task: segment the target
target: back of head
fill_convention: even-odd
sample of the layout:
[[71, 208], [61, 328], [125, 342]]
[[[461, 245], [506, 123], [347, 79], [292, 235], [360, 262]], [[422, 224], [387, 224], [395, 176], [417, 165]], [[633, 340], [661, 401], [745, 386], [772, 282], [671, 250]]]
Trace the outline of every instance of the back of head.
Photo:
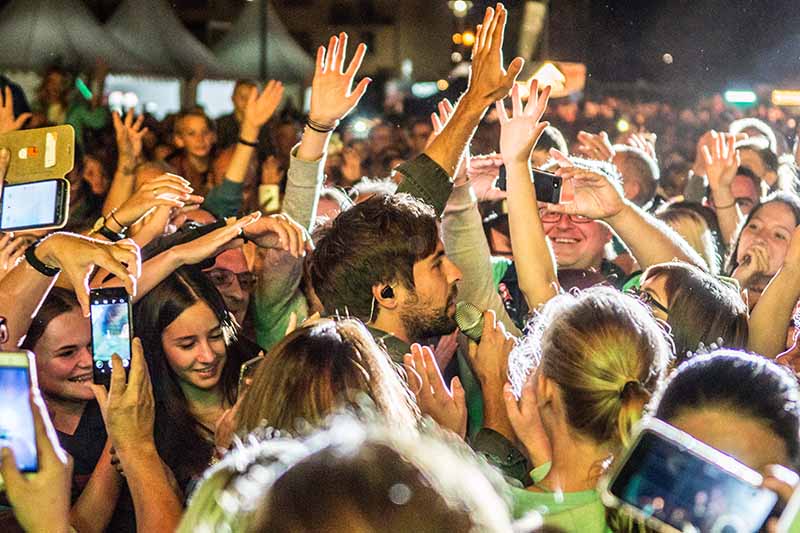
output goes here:
[[438, 240], [437, 218], [431, 207], [407, 194], [374, 196], [341, 213], [323, 233], [312, 256], [310, 269], [313, 286], [325, 309], [331, 313], [338, 312], [369, 321], [372, 307], [372, 287], [377, 284], [403, 283], [408, 288], [414, 288], [413, 264], [435, 252]]
[[54, 287], [50, 291], [46, 298], [39, 307], [36, 314], [33, 318], [21, 346], [22, 349], [34, 351], [34, 347], [44, 333], [51, 321], [63, 314], [81, 308], [74, 291], [59, 287]]
[[639, 191], [631, 201], [640, 206], [644, 206], [654, 199], [660, 177], [660, 171], [657, 162], [649, 154], [638, 148], [626, 145], [613, 145], [617, 155], [613, 159], [625, 181], [635, 181], [639, 186]]
[[492, 532], [511, 531], [506, 505], [497, 494], [502, 483], [497, 475], [480, 466], [466, 447], [434, 433], [411, 431], [400, 432], [375, 422], [365, 426], [347, 417], [337, 417], [327, 427], [303, 440], [274, 439], [261, 442], [251, 441], [246, 447], [233, 451], [207, 475], [194, 494], [178, 531], [245, 531], [254, 532], [379, 531], [398, 532], [479, 531]]
[[671, 355], [668, 339], [646, 308], [638, 301], [609, 288], [597, 287], [574, 294], [566, 294], [554, 297], [534, 320], [531, 332], [514, 351], [509, 365], [513, 383], [520, 389], [532, 357], [536, 359], [543, 375], [552, 380], [560, 387], [568, 424], [576, 431], [597, 443], [617, 446], [626, 444], [632, 426], [641, 416], [644, 406], [660, 382]]
[[763, 357], [730, 350], [718, 350], [710, 354], [694, 357], [680, 365], [664, 384], [663, 388], [654, 400], [651, 409], [656, 417], [669, 422], [689, 410], [717, 408], [733, 413], [740, 417], [749, 416], [764, 423], [784, 441], [793, 467], [800, 467], [800, 390], [796, 381], [786, 369]]
[[715, 274], [719, 272], [720, 264], [720, 258], [717, 250], [714, 236], [705, 219], [695, 211], [690, 208], [669, 206], [657, 213], [656, 218], [666, 223], [680, 235], [704, 260], [708, 266], [710, 271]]
[[729, 132], [734, 134], [739, 133], [746, 133], [751, 137], [763, 137], [767, 142], [767, 146], [771, 151], [777, 155], [778, 151], [777, 146], [777, 138], [774, 131], [766, 122], [754, 117], [748, 117], [732, 121], [729, 127]]
[[248, 433], [261, 426], [294, 433], [304, 426], [318, 426], [335, 411], [348, 408], [356, 410], [365, 402], [369, 404], [389, 422], [403, 428], [414, 427], [417, 418], [415, 404], [409, 391], [386, 353], [380, 349], [364, 326], [359, 321], [351, 319], [339, 320], [324, 319], [295, 330], [274, 347], [253, 376], [253, 381], [239, 410], [238, 427], [240, 433]]

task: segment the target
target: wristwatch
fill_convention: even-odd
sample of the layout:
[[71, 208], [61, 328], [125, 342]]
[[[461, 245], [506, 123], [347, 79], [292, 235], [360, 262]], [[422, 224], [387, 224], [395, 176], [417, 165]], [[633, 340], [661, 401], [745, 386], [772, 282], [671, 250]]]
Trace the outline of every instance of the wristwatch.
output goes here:
[[107, 227], [107, 222], [109, 218], [116, 220], [114, 217], [115, 209], [110, 212], [108, 216], [101, 216], [97, 219], [92, 228], [89, 235], [99, 234], [113, 242], [116, 242], [125, 238], [125, 232], [128, 227], [122, 226], [122, 230], [118, 233], [113, 231]]

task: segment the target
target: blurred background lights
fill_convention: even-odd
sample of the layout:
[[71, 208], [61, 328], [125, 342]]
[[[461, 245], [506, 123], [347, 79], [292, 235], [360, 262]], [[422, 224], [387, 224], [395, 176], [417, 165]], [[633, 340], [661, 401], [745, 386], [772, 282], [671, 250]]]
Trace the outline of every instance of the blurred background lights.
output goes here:
[[452, 39], [453, 43], [457, 45], [461, 45], [463, 41], [463, 37], [461, 33], [457, 33], [453, 34]]
[[723, 95], [726, 102], [733, 104], [755, 104], [757, 100], [757, 94], [751, 90], [726, 90]]
[[434, 95], [439, 91], [437, 82], [430, 81], [428, 82], [419, 82], [412, 84], [411, 88], [411, 92], [414, 97], [423, 99], [428, 98]]
[[463, 55], [459, 52], [453, 52], [451, 55], [451, 61], [454, 63], [460, 63], [463, 59]]
[[439, 91], [444, 91], [448, 89], [449, 87], [449, 83], [446, 79], [441, 79], [437, 81], [436, 85]]
[[629, 131], [630, 127], [630, 123], [624, 118], [620, 118], [617, 122], [616, 126], [618, 131], [622, 133]]
[[130, 91], [123, 94], [122, 101], [122, 105], [126, 108], [135, 108], [138, 103], [138, 96], [133, 92]]
[[475, 40], [475, 34], [471, 31], [465, 31], [462, 35], [462, 41], [464, 46], [470, 47], [474, 44]]
[[662, 61], [666, 64], [672, 64], [673, 62], [673, 56], [669, 53], [664, 53], [662, 57]]
[[461, 18], [467, 15], [473, 4], [470, 0], [451, 0], [448, 4], [450, 8], [453, 12], [455, 16]]

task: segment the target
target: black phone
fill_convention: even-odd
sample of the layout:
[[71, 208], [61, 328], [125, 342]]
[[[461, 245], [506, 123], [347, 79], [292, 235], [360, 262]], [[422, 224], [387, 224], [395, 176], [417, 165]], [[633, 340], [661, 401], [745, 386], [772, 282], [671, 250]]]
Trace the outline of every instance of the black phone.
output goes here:
[[[562, 178], [554, 174], [538, 169], [532, 169], [533, 180], [537, 201], [554, 204], [560, 204], [562, 187]], [[494, 184], [494, 187], [504, 191], [507, 190], [507, 178], [505, 166], [503, 164], [499, 169], [499, 175]]]
[[624, 512], [644, 520], [654, 529], [661, 532], [680, 532], [689, 531], [708, 532], [721, 531], [758, 532], [775, 510], [778, 500], [776, 493], [761, 486], [762, 476], [733, 458], [701, 442], [660, 420], [650, 419], [641, 424], [632, 444], [610, 474], [600, 482], [601, 496], [607, 506], [620, 507]]
[[63, 227], [67, 221], [69, 210], [69, 196], [70, 186], [68, 180], [61, 178], [33, 182], [13, 184], [6, 184], [3, 189], [0, 205], [0, 230], [7, 232], [35, 229], [55, 229]]
[[18, 470], [25, 473], [38, 472], [38, 458], [35, 425], [29, 399], [31, 388], [36, 386], [35, 358], [31, 352], [0, 352], [0, 447], [9, 447], [13, 450]]
[[122, 360], [124, 369], [129, 370], [131, 355], [131, 340], [133, 336], [132, 325], [132, 314], [130, 298], [125, 288], [121, 287], [94, 289], [90, 291], [90, 309], [93, 359], [93, 381], [97, 384], [110, 384], [111, 370], [111, 356], [116, 353]]

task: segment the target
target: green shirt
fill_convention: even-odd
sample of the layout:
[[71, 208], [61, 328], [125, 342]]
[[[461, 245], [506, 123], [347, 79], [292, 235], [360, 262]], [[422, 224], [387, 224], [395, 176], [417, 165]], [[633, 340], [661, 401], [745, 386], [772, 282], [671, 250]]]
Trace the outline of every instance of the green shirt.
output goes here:
[[563, 493], [537, 492], [510, 487], [513, 503], [513, 515], [516, 520], [535, 510], [542, 515], [545, 525], [557, 527], [568, 533], [601, 533], [612, 532], [606, 523], [606, 511], [596, 490]]

